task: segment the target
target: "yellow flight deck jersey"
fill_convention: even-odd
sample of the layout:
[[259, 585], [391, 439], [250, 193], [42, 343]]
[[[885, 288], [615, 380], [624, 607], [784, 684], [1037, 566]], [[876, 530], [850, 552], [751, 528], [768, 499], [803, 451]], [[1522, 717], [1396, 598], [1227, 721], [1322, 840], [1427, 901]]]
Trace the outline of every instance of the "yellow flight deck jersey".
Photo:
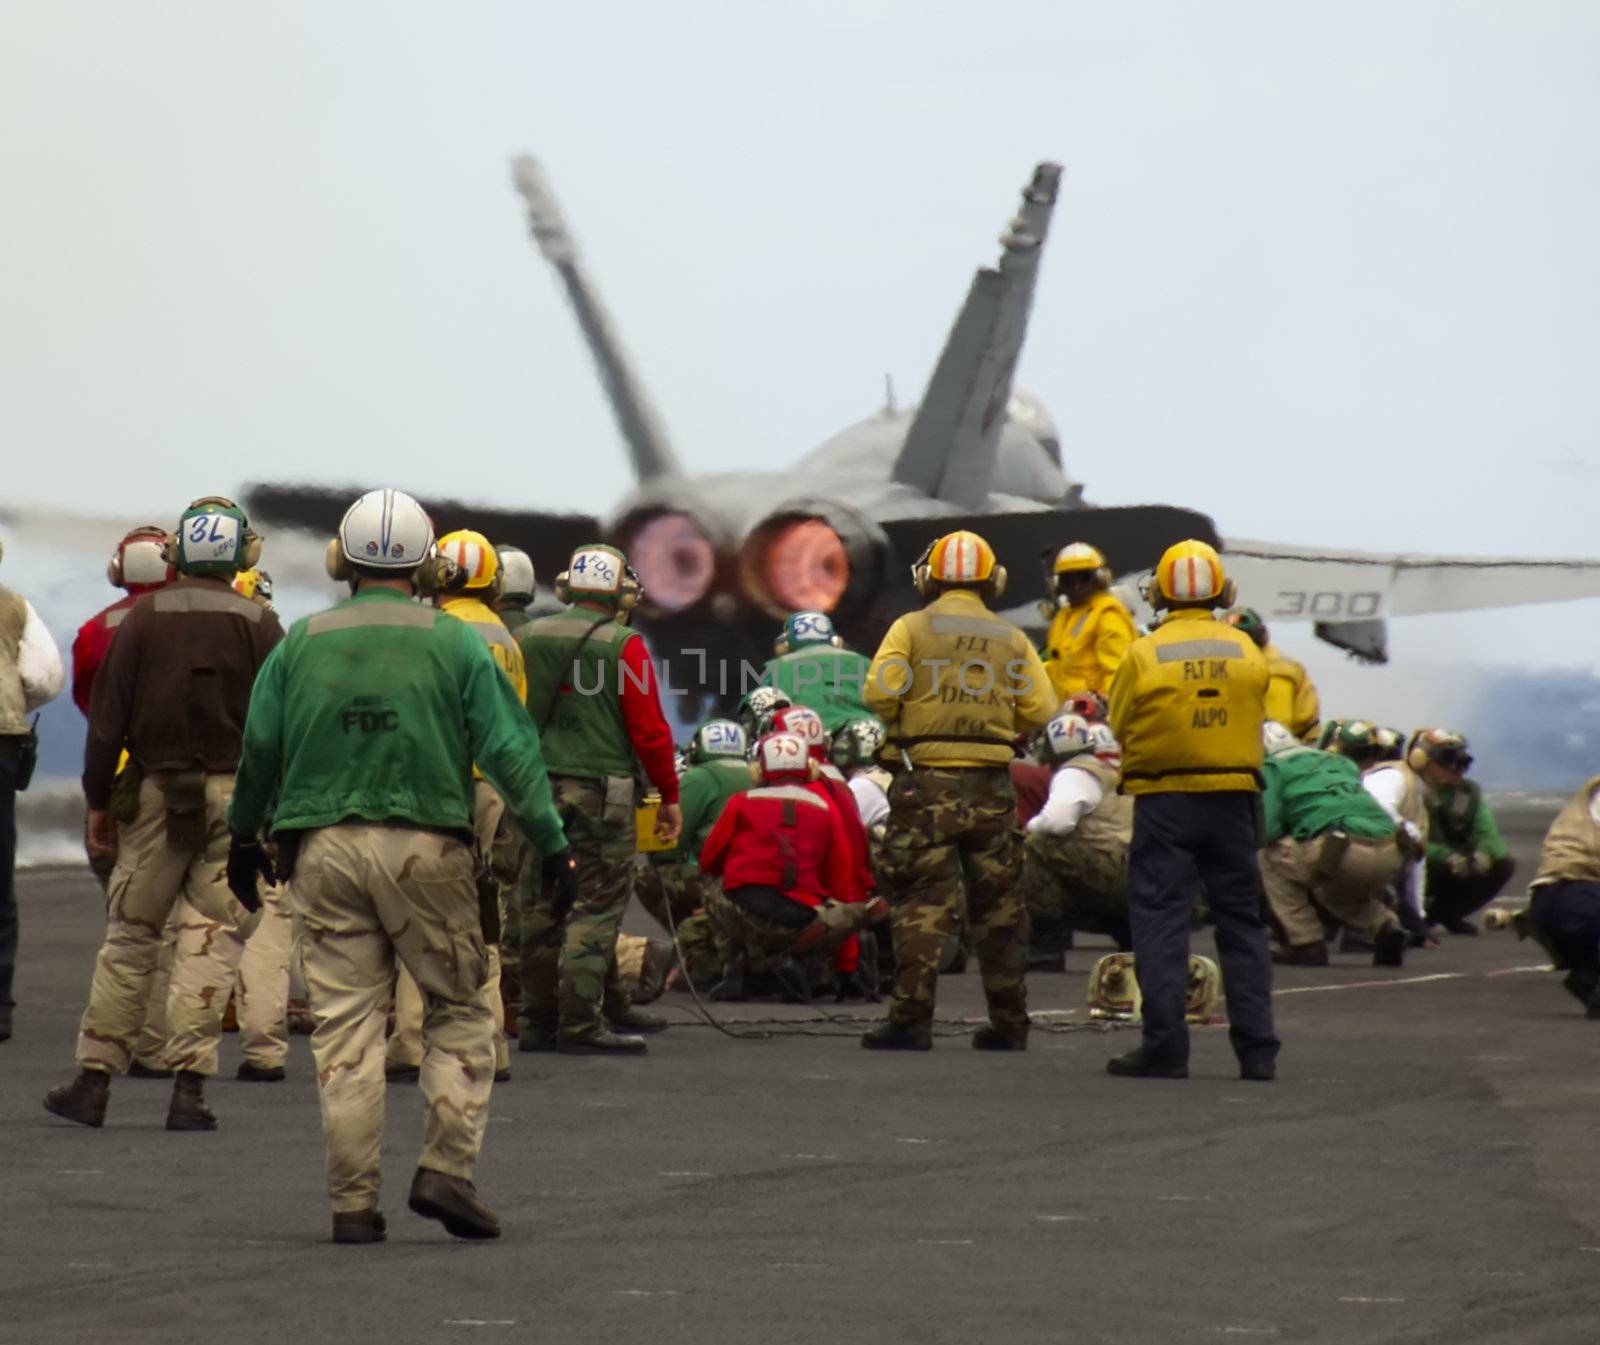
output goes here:
[[1283, 725], [1298, 737], [1304, 738], [1316, 727], [1320, 719], [1320, 706], [1318, 694], [1303, 665], [1281, 653], [1276, 646], [1269, 643], [1262, 650], [1270, 677], [1266, 700], [1266, 717]]
[[1108, 722], [1122, 748], [1122, 786], [1124, 793], [1258, 791], [1268, 671], [1265, 659], [1250, 638], [1202, 608], [1172, 611], [1155, 631], [1133, 643], [1111, 686]]
[[1086, 690], [1106, 693], [1135, 636], [1135, 625], [1127, 608], [1114, 594], [1101, 590], [1084, 603], [1060, 609], [1053, 615], [1046, 640], [1046, 666], [1054, 689], [1060, 700]]
[[934, 767], [1005, 767], [1013, 758], [1012, 739], [1048, 723], [1058, 704], [1042, 661], [1023, 632], [989, 610], [975, 591], [947, 590], [922, 609], [898, 618], [886, 634], [867, 674], [863, 697], [869, 709], [887, 725], [890, 744], [906, 753], [914, 765]]
[[[494, 660], [510, 681], [520, 701], [527, 702], [527, 684], [524, 660], [520, 648], [497, 613], [492, 608], [475, 596], [464, 594], [445, 598], [440, 605], [441, 610], [467, 624], [484, 639]], [[481, 774], [474, 765], [474, 778], [482, 779]]]

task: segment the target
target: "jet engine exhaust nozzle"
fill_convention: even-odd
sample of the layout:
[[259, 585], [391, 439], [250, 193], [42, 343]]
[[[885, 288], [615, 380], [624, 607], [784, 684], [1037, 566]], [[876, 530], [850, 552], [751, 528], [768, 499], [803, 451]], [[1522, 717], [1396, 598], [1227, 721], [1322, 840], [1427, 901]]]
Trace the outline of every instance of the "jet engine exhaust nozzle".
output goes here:
[[623, 537], [624, 549], [645, 590], [647, 602], [661, 610], [674, 613], [693, 607], [709, 592], [716, 574], [717, 558], [713, 544], [693, 518], [682, 512], [665, 512], [643, 520]]

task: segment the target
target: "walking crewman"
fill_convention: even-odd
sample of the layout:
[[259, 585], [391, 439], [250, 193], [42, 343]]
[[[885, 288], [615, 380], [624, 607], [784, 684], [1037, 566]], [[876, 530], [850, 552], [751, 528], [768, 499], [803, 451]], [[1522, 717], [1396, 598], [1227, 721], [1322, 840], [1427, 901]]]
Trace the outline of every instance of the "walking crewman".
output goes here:
[[511, 685], [476, 632], [448, 614], [411, 601], [418, 586], [437, 587], [441, 576], [430, 520], [414, 499], [397, 490], [375, 490], [349, 507], [328, 556], [330, 574], [353, 583], [352, 599], [297, 623], [263, 670], [253, 696], [232, 808], [228, 880], [242, 900], [254, 901], [257, 873], [273, 879], [258, 838], [270, 810], [300, 947], [303, 974], [316, 1026], [311, 1044], [319, 1078], [335, 1242], [381, 1242], [386, 1230], [378, 1205], [384, 1106], [384, 1029], [396, 959], [413, 975], [424, 1001], [420, 1086], [425, 1104], [423, 1153], [410, 1190], [409, 1206], [461, 1238], [498, 1237], [497, 1218], [477, 1197], [471, 1179], [486, 1124], [499, 1022], [485, 995], [489, 969], [475, 882], [472, 765], [476, 762], [544, 856], [544, 882], [571, 889], [571, 864], [535, 734]]
[[913, 569], [914, 583], [929, 603], [893, 622], [877, 652], [867, 679], [866, 700], [888, 730], [890, 746], [908, 767], [890, 786], [890, 814], [878, 857], [893, 898], [893, 936], [896, 960], [894, 998], [886, 1023], [862, 1038], [867, 1049], [930, 1049], [939, 958], [965, 902], [991, 1020], [972, 1040], [978, 1049], [1025, 1050], [1029, 1025], [1024, 984], [1028, 946], [1026, 907], [1016, 876], [1021, 864], [1014, 795], [1008, 768], [1016, 737], [1046, 724], [1057, 703], [1043, 664], [1024, 633], [989, 610], [1004, 588], [1005, 575], [987, 541], [972, 532], [956, 531], [937, 539]]
[[1215, 550], [1203, 542], [1185, 540], [1167, 549], [1146, 589], [1147, 600], [1167, 614], [1156, 629], [1133, 644], [1110, 689], [1109, 724], [1123, 751], [1122, 788], [1136, 801], [1129, 861], [1128, 898], [1137, 976], [1143, 999], [1143, 1045], [1107, 1062], [1108, 1073], [1127, 1076], [1186, 1078], [1189, 1046], [1185, 1015], [1191, 905], [1199, 877], [1214, 915], [1233, 1045], [1243, 1079], [1273, 1079], [1279, 1043], [1272, 1026], [1270, 952], [1260, 913], [1260, 787], [1267, 666], [1259, 650], [1245, 634], [1215, 618], [1215, 609], [1231, 605], [1235, 591]]
[[[203, 1098], [204, 1078], [216, 1074], [222, 1021], [244, 946], [258, 919], [232, 899], [224, 875], [228, 834], [225, 820], [253, 681], [283, 632], [273, 613], [230, 588], [234, 573], [255, 564], [261, 545], [238, 506], [223, 497], [204, 497], [185, 510], [167, 554], [181, 575], [173, 584], [141, 597], [131, 608], [95, 678], [83, 777], [89, 850], [116, 855], [108, 887], [108, 921], [77, 1043], [78, 1079], [47, 1094], [44, 1106], [57, 1115], [94, 1127], [104, 1123], [111, 1073], [126, 1073], [142, 1029], [165, 924], [176, 914], [163, 1063], [177, 1071], [166, 1124], [169, 1130], [213, 1130], [218, 1122]], [[130, 758], [118, 792], [131, 804], [115, 823], [108, 810], [119, 759], [125, 750]]]
[[569, 911], [556, 907], [547, 894], [538, 894], [523, 919], [521, 1049], [638, 1054], [647, 1048], [642, 1036], [612, 1030], [660, 1031], [666, 1020], [625, 1004], [606, 1004], [619, 926], [630, 896], [637, 778], [643, 773], [660, 793], [656, 833], [666, 842], [677, 840], [681, 819], [673, 737], [662, 710], [654, 665], [642, 639], [625, 624], [644, 591], [622, 552], [595, 543], [578, 549], [556, 583], [557, 598], [571, 606], [525, 626], [520, 641], [528, 676], [528, 711], [539, 730], [555, 799], [575, 855], [578, 897]]
[[1136, 634], [1131, 613], [1110, 588], [1112, 576], [1101, 551], [1085, 543], [1071, 543], [1057, 552], [1049, 568], [1056, 608], [1051, 616], [1046, 642], [1046, 667], [1057, 695], [1063, 699], [1082, 692], [1105, 693]]

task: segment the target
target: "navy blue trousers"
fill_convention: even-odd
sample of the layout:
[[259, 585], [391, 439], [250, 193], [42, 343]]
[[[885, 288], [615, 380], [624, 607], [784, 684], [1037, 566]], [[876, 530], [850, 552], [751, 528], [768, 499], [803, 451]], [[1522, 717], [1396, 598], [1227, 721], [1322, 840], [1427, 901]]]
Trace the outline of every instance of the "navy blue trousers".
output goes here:
[[1529, 914], [1541, 936], [1562, 959], [1570, 970], [1567, 986], [1581, 999], [1594, 1003], [1600, 988], [1600, 883], [1560, 882], [1534, 888]]
[[1143, 1000], [1143, 1044], [1148, 1055], [1162, 1063], [1186, 1063], [1190, 1046], [1185, 1011], [1191, 904], [1197, 875], [1203, 884], [1216, 924], [1215, 936], [1234, 1049], [1241, 1060], [1273, 1060], [1280, 1044], [1273, 1030], [1270, 949], [1261, 914], [1262, 893], [1258, 857], [1257, 823], [1258, 795], [1243, 790], [1209, 793], [1161, 793], [1136, 796], [1129, 864], [1128, 895], [1137, 976]]

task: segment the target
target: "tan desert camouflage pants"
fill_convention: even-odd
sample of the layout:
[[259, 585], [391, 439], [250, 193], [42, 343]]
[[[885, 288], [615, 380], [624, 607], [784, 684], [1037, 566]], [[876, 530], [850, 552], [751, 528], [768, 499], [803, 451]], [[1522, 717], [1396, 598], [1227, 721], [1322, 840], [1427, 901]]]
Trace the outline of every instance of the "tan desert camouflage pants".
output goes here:
[[1398, 922], [1397, 916], [1384, 902], [1387, 886], [1404, 862], [1395, 841], [1369, 841], [1351, 837], [1341, 855], [1336, 848], [1325, 853], [1326, 836], [1303, 841], [1285, 836], [1262, 851], [1260, 865], [1267, 901], [1290, 946], [1321, 944], [1326, 935], [1319, 908], [1361, 937], [1369, 939]]
[[297, 949], [315, 1025], [310, 1043], [318, 1073], [329, 1196], [338, 1212], [370, 1208], [378, 1203], [385, 1096], [384, 1031], [396, 960], [410, 970], [424, 1002], [420, 1088], [426, 1108], [421, 1166], [470, 1179], [483, 1137], [494, 1074], [494, 1041], [499, 1027], [486, 995], [488, 960], [479, 922], [472, 849], [464, 840], [446, 834], [367, 824], [343, 824], [308, 833], [288, 889]]
[[[501, 927], [505, 928], [508, 900], [515, 902], [516, 867], [508, 875], [502, 871], [505, 863], [520, 864], [520, 830], [509, 815], [501, 797], [485, 780], [476, 780], [474, 828], [477, 848], [475, 863], [480, 879], [486, 876], [499, 887], [499, 911]], [[423, 999], [415, 981], [403, 964], [397, 971], [394, 999], [394, 1026], [385, 1052], [388, 1065], [414, 1067], [420, 1065], [423, 1053], [422, 1042]], [[485, 993], [498, 1019], [501, 1013], [501, 945], [487, 945], [489, 977]], [[496, 1071], [509, 1068], [509, 1052], [503, 1030], [495, 1037]]]
[[195, 846], [173, 846], [167, 835], [167, 774], [151, 774], [141, 783], [136, 817], [118, 828], [118, 859], [108, 885], [108, 928], [95, 965], [89, 1003], [81, 1022], [76, 1054], [79, 1065], [124, 1074], [143, 1033], [164, 932], [170, 919], [174, 948], [161, 1064], [210, 1076], [216, 1074], [222, 1019], [247, 936], [254, 930], [258, 917], [244, 911], [227, 888], [225, 868], [229, 841], [225, 815], [232, 788], [232, 775], [206, 775], [203, 784], [203, 817], [195, 818], [199, 841]]
[[287, 1009], [289, 1000], [292, 923], [281, 887], [260, 887], [263, 904], [256, 929], [247, 939], [238, 969], [234, 992], [239, 1029], [239, 1046], [248, 1061], [265, 1068], [284, 1066], [288, 1051]]

